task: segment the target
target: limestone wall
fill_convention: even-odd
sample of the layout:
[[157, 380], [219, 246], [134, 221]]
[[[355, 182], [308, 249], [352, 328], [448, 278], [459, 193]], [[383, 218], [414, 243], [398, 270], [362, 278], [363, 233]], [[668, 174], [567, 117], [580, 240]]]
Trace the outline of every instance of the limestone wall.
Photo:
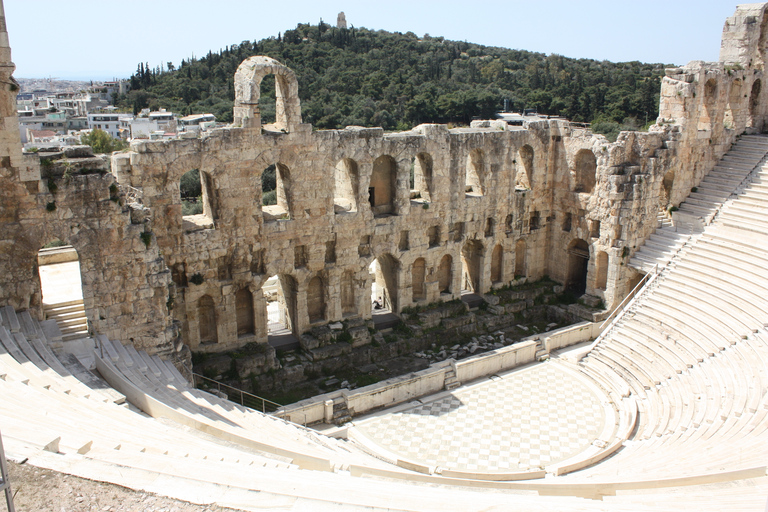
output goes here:
[[[0, 129], [0, 276], [0, 302], [39, 311], [40, 293], [35, 263], [37, 250], [54, 237], [73, 244], [81, 257], [87, 316], [96, 330], [146, 348], [170, 353], [177, 321], [185, 344], [194, 350], [216, 352], [267, 340], [266, 280], [278, 275], [276, 290], [283, 320], [296, 335], [328, 322], [371, 318], [371, 289], [376, 284], [386, 305], [396, 313], [406, 307], [456, 299], [464, 288], [481, 294], [523, 276], [534, 279], [547, 274], [578, 295], [585, 293], [600, 297], [608, 307], [620, 302], [634, 276], [625, 263], [655, 228], [657, 213], [681, 202], [741, 133], [762, 131], [766, 114], [762, 59], [764, 7], [742, 6], [724, 29], [723, 63], [696, 62], [668, 71], [662, 83], [659, 122], [647, 133], [623, 132], [615, 143], [562, 120], [540, 120], [517, 128], [494, 122], [454, 130], [442, 125], [421, 125], [407, 132], [385, 133], [380, 127], [314, 131], [302, 121], [294, 72], [273, 59], [251, 56], [236, 73], [235, 124], [194, 138], [133, 143], [130, 151], [111, 156], [111, 175], [86, 172], [42, 178], [36, 159], [21, 154], [17, 129]], [[201, 171], [203, 214], [183, 217], [179, 182], [193, 168]], [[5, 127], [15, 126], [10, 51], [2, 48], [0, 110]], [[261, 79], [276, 74], [278, 117], [275, 125], [262, 126], [259, 107]], [[274, 164], [277, 178], [276, 205], [262, 207], [261, 174]], [[377, 275], [368, 270], [374, 259], [380, 264]]]

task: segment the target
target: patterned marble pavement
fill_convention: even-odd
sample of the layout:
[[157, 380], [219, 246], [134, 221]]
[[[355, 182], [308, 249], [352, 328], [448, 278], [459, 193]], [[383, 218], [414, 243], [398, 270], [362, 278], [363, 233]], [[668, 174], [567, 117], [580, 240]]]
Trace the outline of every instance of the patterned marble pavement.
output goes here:
[[449, 469], [473, 471], [510, 471], [541, 467], [572, 457], [588, 447], [602, 432], [606, 418], [601, 396], [571, 373], [560, 368], [562, 363], [546, 362], [510, 372], [468, 387], [422, 399], [423, 403], [354, 421], [356, 430], [380, 446], [402, 458]]

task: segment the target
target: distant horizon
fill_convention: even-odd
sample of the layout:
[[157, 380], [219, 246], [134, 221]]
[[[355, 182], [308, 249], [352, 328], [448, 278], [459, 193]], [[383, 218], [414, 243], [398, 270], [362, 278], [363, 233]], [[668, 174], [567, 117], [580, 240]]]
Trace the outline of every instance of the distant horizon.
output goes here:
[[[401, 0], [392, 0], [385, 6], [378, 4], [296, 0], [289, 10], [274, 3], [264, 4], [246, 0], [223, 0], [221, 8], [210, 11], [210, 4], [202, 0], [134, 0], [130, 7], [93, 0], [34, 0], [34, 10], [46, 16], [30, 16], [28, 0], [4, 0], [13, 63], [18, 67], [15, 76], [82, 81], [106, 81], [131, 77], [140, 62], [148, 62], [152, 68], [171, 62], [176, 66], [195, 55], [199, 57], [245, 40], [258, 41], [294, 28], [300, 23], [316, 24], [321, 20], [335, 27], [337, 14], [344, 10], [349, 27], [426, 35], [487, 46], [561, 55], [567, 58], [683, 65], [693, 60], [716, 61], [719, 55], [720, 39], [726, 18], [733, 15], [737, 4], [718, 0], [647, 0], [641, 4], [592, 0], [489, 1], [466, 7], [465, 3], [454, 0], [412, 2]], [[61, 20], [72, 16], [72, 9], [77, 9], [78, 24], [84, 29], [66, 32], [66, 42], [61, 39]]]

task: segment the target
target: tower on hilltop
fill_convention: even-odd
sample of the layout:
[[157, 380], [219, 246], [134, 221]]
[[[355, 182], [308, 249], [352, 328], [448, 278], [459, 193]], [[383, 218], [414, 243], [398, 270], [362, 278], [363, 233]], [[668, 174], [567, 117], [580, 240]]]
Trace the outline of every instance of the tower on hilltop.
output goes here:
[[347, 27], [347, 23], [345, 15], [343, 11], [338, 14], [337, 19], [337, 28], [342, 28], [346, 29]]

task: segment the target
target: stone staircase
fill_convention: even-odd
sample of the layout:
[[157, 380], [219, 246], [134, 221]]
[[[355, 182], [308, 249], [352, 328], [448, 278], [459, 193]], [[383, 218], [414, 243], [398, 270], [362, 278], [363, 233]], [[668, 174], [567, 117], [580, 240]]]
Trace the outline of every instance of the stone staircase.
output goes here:
[[629, 265], [641, 272], [648, 273], [657, 265], [661, 268], [666, 267], [674, 257], [689, 246], [704, 226], [709, 224], [745, 182], [756, 172], [768, 153], [768, 137], [760, 135], [745, 135], [740, 138], [731, 149], [691, 193], [672, 216], [677, 220], [674, 227], [665, 212], [657, 213], [658, 229], [651, 235], [630, 260]]
[[55, 320], [59, 326], [62, 336], [62, 341], [70, 341], [86, 337], [88, 336], [88, 325], [83, 300], [76, 300], [54, 304], [43, 304], [43, 309], [46, 319]]
[[444, 379], [444, 388], [446, 391], [450, 391], [459, 387], [460, 387], [461, 383], [459, 381], [453, 364], [447, 367]]
[[622, 397], [636, 397], [639, 410], [636, 434], [617, 454], [588, 471], [590, 480], [607, 476], [630, 479], [639, 471], [661, 478], [693, 473], [736, 471], [765, 466], [768, 454], [768, 274], [764, 269], [768, 256], [768, 166], [748, 168], [752, 161], [743, 167], [743, 178], [728, 185], [732, 190], [723, 192], [724, 200], [715, 208], [702, 232], [684, 244], [652, 283], [580, 362], [578, 367], [613, 397], [615, 403]]

